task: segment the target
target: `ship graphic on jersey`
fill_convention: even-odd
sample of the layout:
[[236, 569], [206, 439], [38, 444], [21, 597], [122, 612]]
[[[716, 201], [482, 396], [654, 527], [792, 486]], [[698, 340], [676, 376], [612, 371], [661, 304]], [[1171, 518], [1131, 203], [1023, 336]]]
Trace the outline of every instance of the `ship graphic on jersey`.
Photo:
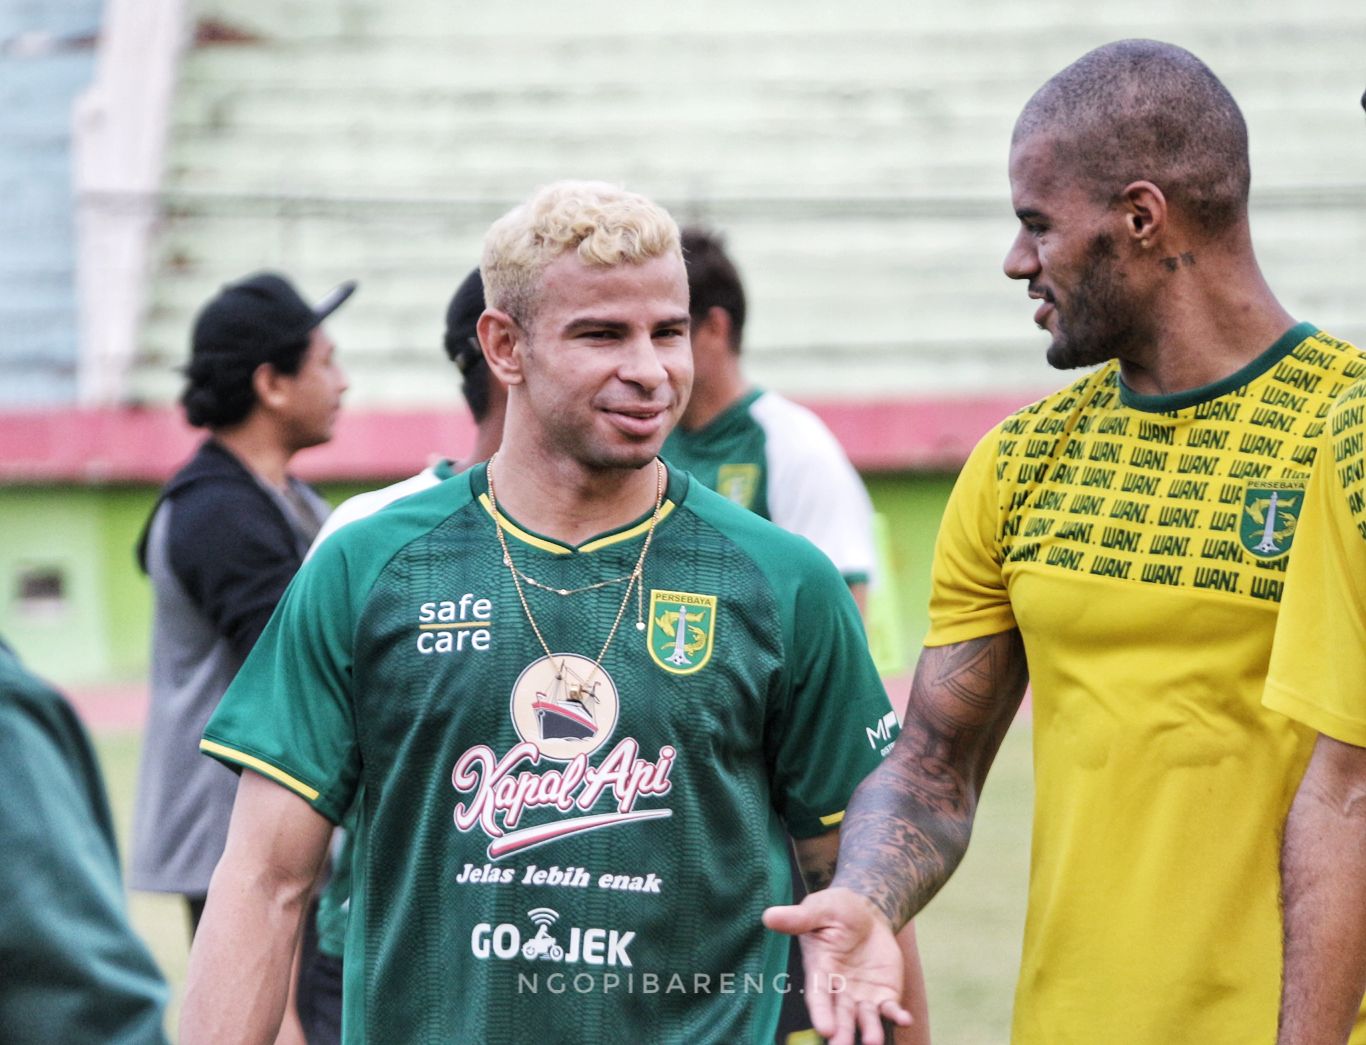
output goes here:
[[555, 676], [550, 692], [537, 691], [532, 707], [537, 716], [541, 740], [579, 740], [595, 736], [598, 730], [594, 709], [599, 703], [596, 680], [589, 686], [578, 680], [569, 680], [563, 672]]

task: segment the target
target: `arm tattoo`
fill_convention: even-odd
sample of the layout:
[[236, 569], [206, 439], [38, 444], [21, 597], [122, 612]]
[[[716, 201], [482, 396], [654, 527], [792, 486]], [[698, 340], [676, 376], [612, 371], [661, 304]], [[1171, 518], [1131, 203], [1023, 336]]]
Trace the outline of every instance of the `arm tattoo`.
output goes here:
[[1027, 682], [1027, 667], [1019, 631], [1013, 631], [944, 647], [924, 649], [918, 665], [901, 733], [891, 754], [856, 790], [842, 826], [838, 871], [832, 884], [850, 888], [869, 897], [897, 928], [923, 907], [945, 882], [965, 852], [978, 799], [986, 774], [1018, 707]]

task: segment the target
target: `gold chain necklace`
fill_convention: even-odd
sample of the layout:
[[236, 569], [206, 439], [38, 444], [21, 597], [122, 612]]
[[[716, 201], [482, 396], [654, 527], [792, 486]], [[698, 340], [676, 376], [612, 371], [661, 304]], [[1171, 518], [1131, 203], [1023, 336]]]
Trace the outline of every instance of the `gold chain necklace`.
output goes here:
[[[637, 630], [644, 631], [643, 606], [643, 568], [661, 512], [665, 487], [665, 467], [656, 457], [656, 495], [653, 513], [638, 560], [630, 573], [618, 578], [574, 589], [554, 588], [540, 583], [518, 569], [513, 562], [505, 536], [502, 518], [498, 508], [494, 475], [495, 454], [486, 467], [490, 504], [504, 564], [508, 567], [523, 611], [547, 658], [554, 662], [554, 657], [530, 608], [521, 581], [524, 579], [535, 586], [562, 596], [572, 595], [628, 581], [623, 597], [608, 635], [595, 661], [587, 680], [590, 684], [618, 630], [634, 587], [637, 594], [638, 613]], [[556, 666], [556, 678], [562, 675], [564, 668], [562, 663]]]

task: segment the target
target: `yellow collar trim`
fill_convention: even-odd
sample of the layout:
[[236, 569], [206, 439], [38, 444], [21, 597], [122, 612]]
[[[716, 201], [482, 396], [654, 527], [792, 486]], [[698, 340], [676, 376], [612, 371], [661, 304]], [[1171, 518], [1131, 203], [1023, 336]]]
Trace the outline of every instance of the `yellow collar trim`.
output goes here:
[[[576, 552], [589, 553], [614, 544], [630, 540], [646, 532], [650, 527], [652, 516], [634, 526], [620, 532], [597, 538], [577, 548], [572, 548], [546, 540], [524, 530], [511, 521], [500, 511], [495, 513], [487, 493], [480, 493], [479, 501], [489, 515], [502, 525], [505, 532], [526, 544], [555, 555], [568, 555]], [[673, 501], [665, 500], [659, 511], [660, 522], [667, 518], [676, 507]]]

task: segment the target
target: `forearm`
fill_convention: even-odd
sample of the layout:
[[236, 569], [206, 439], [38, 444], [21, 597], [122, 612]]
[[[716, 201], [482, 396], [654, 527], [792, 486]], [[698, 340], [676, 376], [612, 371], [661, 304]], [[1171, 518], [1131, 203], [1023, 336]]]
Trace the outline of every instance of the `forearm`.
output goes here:
[[192, 949], [181, 1027], [181, 1045], [270, 1045], [276, 1038], [288, 993], [293, 957], [302, 919], [331, 834], [331, 824], [294, 793], [252, 772], [244, 772], [238, 788], [225, 850], [212, 879], [205, 912]]
[[209, 899], [191, 954], [181, 1025], [181, 1040], [185, 1045], [235, 1043], [242, 1045], [268, 1045], [275, 1040], [284, 1013], [296, 943], [309, 891], [309, 883], [291, 885], [259, 870], [232, 864], [225, 858], [213, 877]]
[[977, 801], [989, 767], [1022, 696], [1027, 678], [1018, 632], [1011, 632], [946, 647], [925, 649], [919, 663], [900, 737], [886, 760], [858, 788], [845, 814], [835, 884], [869, 897], [896, 930], [928, 902], [954, 871], [966, 851]]
[[894, 929], [898, 929], [919, 911], [948, 879], [966, 851], [976, 799], [961, 784], [941, 774], [939, 781], [927, 780], [924, 767], [895, 752], [860, 786], [850, 803], [843, 825], [838, 868], [832, 884], [865, 895], [876, 905]]
[[1321, 737], [1291, 810], [1286, 826], [1282, 854], [1283, 897], [1285, 924], [1285, 963], [1279, 1039], [1281, 1045], [1313, 1045], [1346, 1041], [1366, 990], [1366, 833], [1366, 751]]

